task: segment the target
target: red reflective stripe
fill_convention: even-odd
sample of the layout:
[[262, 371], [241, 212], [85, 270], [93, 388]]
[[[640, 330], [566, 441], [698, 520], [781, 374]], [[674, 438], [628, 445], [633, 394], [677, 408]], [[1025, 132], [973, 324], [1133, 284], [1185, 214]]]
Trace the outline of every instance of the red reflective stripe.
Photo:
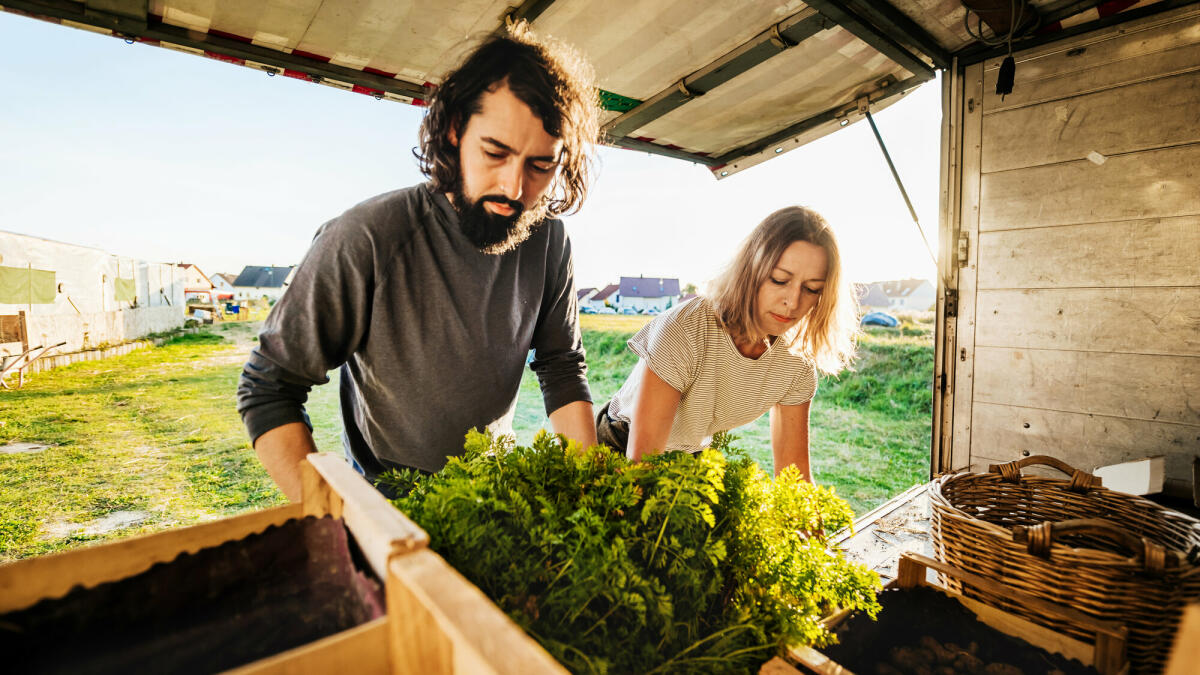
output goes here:
[[204, 50], [204, 56], [220, 61], [237, 65], [245, 65], [245, 59], [233, 57], [215, 52]]
[[395, 78], [397, 73], [393, 73], [370, 67], [364, 67], [361, 71], [368, 73], [382, 76], [390, 78]]
[[214, 29], [209, 29], [208, 34], [211, 35], [236, 41], [244, 43], [252, 43], [252, 38], [245, 37], [243, 36]]
[[1111, 0], [1113, 1], [1103, 3], [1096, 8], [1100, 17], [1103, 18], [1116, 14], [1134, 5], [1138, 4], [1139, 0]]
[[291, 55], [296, 55], [315, 60], [327, 63], [330, 61], [330, 57], [323, 56], [316, 54], [300, 50], [293, 50]]
[[353, 85], [352, 90], [357, 93], [375, 96], [383, 96], [384, 91], [360, 85]]

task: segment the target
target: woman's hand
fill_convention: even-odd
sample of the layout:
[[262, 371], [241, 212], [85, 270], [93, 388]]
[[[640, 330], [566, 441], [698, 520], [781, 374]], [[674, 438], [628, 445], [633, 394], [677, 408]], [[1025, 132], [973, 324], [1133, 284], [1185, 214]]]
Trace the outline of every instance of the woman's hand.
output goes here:
[[775, 475], [788, 465], [795, 465], [805, 479], [812, 483], [809, 453], [809, 423], [810, 401], [800, 405], [774, 405], [770, 412], [770, 423]]
[[681, 397], [680, 393], [652, 371], [643, 360], [637, 367], [644, 369], [638, 390], [635, 397], [626, 456], [633, 461], [639, 461], [645, 455], [661, 452], [666, 444]]

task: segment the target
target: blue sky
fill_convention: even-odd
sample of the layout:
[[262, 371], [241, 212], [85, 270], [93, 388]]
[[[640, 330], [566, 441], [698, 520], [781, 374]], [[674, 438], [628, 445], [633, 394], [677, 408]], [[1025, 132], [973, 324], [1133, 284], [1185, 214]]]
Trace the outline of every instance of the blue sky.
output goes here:
[[[207, 272], [238, 272], [243, 265], [288, 265], [300, 261], [317, 226], [365, 198], [424, 180], [411, 157], [422, 109], [170, 51], [0, 12], [0, 229], [101, 248], [113, 253], [157, 261], [193, 261]], [[718, 182], [703, 166], [626, 150], [601, 149], [599, 175], [581, 212], [566, 221], [574, 245], [577, 282], [582, 287], [614, 282], [621, 275], [669, 276], [701, 285], [718, 271], [747, 232], [772, 210], [791, 204], [809, 205], [824, 214], [838, 232], [850, 278], [859, 281], [932, 276], [935, 272], [867, 124], [861, 121], [825, 138]], [[927, 84], [875, 117], [930, 239], [936, 238], [940, 96], [936, 84]]]

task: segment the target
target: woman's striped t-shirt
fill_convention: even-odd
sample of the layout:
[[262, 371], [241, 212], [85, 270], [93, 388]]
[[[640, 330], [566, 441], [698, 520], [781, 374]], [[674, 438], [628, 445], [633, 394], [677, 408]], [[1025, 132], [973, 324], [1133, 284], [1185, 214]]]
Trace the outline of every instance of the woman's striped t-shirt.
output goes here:
[[715, 433], [736, 428], [754, 421], [776, 404], [799, 405], [811, 400], [817, 389], [817, 376], [812, 361], [789, 352], [784, 339], [776, 339], [758, 359], [747, 358], [738, 351], [731, 336], [720, 326], [712, 303], [702, 297], [666, 311], [644, 326], [627, 344], [641, 357], [633, 372], [610, 403], [608, 414], [617, 420], [631, 421], [635, 397], [646, 367], [682, 394], [665, 450], [697, 451], [707, 446]]

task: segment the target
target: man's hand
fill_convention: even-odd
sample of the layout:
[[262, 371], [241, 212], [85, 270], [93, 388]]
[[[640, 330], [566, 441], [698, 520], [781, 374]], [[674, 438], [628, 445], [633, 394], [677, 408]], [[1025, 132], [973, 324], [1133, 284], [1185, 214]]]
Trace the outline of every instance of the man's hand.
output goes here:
[[549, 418], [554, 432], [564, 435], [569, 439], [579, 442], [582, 447], [586, 449], [597, 444], [595, 418], [592, 404], [587, 401], [576, 401], [563, 406], [550, 413]]
[[271, 477], [291, 502], [300, 502], [302, 495], [302, 484], [300, 463], [305, 461], [306, 455], [317, 451], [312, 435], [307, 426], [300, 422], [294, 422], [274, 428], [262, 434], [253, 445], [259, 458]]

